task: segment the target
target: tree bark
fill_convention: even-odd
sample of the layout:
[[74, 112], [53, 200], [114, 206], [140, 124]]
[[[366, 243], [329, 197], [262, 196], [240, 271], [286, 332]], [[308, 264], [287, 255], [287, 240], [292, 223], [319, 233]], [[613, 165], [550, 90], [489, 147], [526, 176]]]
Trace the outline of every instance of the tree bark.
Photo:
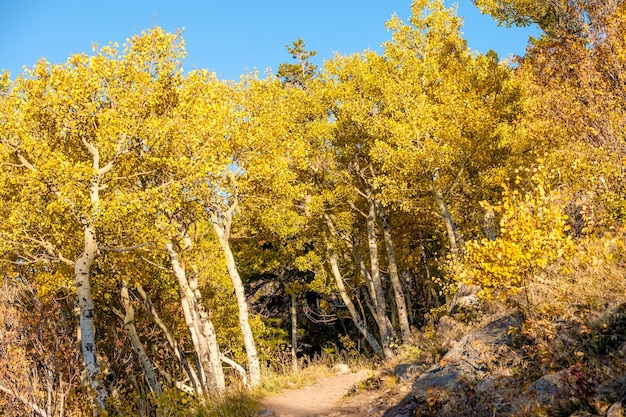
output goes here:
[[[201, 383], [212, 397], [218, 397], [222, 395], [225, 390], [225, 382], [222, 368], [214, 329], [208, 329], [207, 324], [202, 322], [203, 318], [199, 311], [206, 312], [200, 304], [202, 300], [197, 300], [187, 277], [186, 271], [179, 259], [177, 251], [175, 250], [172, 242], [166, 243], [166, 249], [170, 257], [174, 273], [178, 280], [181, 293], [181, 303], [185, 317], [186, 322], [200, 365], [199, 374]], [[215, 354], [217, 357], [210, 357]]]
[[202, 334], [207, 339], [207, 343], [211, 372], [215, 381], [215, 385], [218, 395], [221, 396], [225, 393], [225, 379], [220, 357], [221, 355], [218, 344], [216, 331], [208, 312], [205, 307], [203, 299], [198, 286], [197, 278], [190, 279], [190, 288], [193, 292], [194, 296], [194, 305], [202, 327]]
[[382, 334], [384, 326], [383, 322], [384, 318], [379, 315], [379, 309], [375, 307], [378, 305], [378, 295], [376, 291], [372, 277], [367, 267], [359, 250], [352, 243], [346, 240], [348, 246], [351, 250], [354, 261], [364, 279], [368, 296], [371, 301], [370, 311], [379, 329], [379, 333], [383, 338]]
[[[382, 285], [379, 278], [379, 285], [376, 286], [372, 275], [368, 269], [359, 250], [354, 244], [351, 237], [345, 235], [339, 236], [329, 215], [325, 213], [325, 219], [329, 230], [332, 235], [343, 240], [351, 251], [353, 259], [366, 284], [367, 292], [372, 303], [367, 303], [370, 311], [377, 325], [383, 346], [385, 346], [385, 340], [389, 341], [391, 339], [387, 330], [393, 328], [386, 314], [386, 306], [381, 310], [379, 299], [382, 297], [384, 307], [384, 294], [382, 294]], [[387, 353], [393, 355], [390, 349]]]
[[195, 390], [191, 390], [179, 381], [174, 381], [176, 387], [186, 392], [201, 392], [201, 385], [198, 373], [191, 368], [184, 353], [178, 344], [170, 328], [163, 322], [153, 305], [148, 295], [142, 286], [138, 283], [137, 290], [143, 299], [155, 322], [164, 334], [176, 358], [189, 377]]
[[121, 302], [125, 312], [124, 321], [124, 325], [132, 345], [133, 349], [137, 355], [140, 362], [144, 370], [145, 375], [151, 390], [158, 398], [162, 393], [161, 387], [157, 380], [152, 363], [149, 358], [142, 345], [138, 335], [134, 324], [135, 316], [135, 312], [130, 299], [127, 283], [123, 282], [122, 288], [120, 292]]
[[290, 293], [290, 299], [291, 303], [290, 305], [291, 327], [291, 337], [292, 341], [291, 345], [292, 369], [294, 373], [298, 373], [299, 369], [298, 365], [297, 354], [298, 343], [297, 338], [297, 298], [295, 292]]
[[389, 322], [386, 312], [386, 305], [385, 296], [382, 284], [379, 263], [378, 247], [376, 233], [376, 223], [377, 219], [374, 198], [368, 198], [369, 208], [367, 219], [367, 226], [368, 246], [370, 257], [370, 268], [376, 299], [372, 297], [378, 314], [381, 319], [380, 323], [381, 343], [385, 352], [385, 357], [392, 357], [395, 355], [389, 345], [397, 340], [397, 336]]
[[95, 173], [91, 181], [89, 189], [91, 208], [91, 219], [84, 216], [80, 218], [81, 225], [83, 229], [84, 241], [84, 250], [74, 265], [74, 278], [80, 310], [80, 318], [79, 325], [81, 332], [82, 353], [87, 373], [87, 380], [95, 394], [96, 406], [100, 408], [94, 412], [99, 415], [104, 409], [108, 393], [102, 384], [100, 376], [101, 372], [97, 362], [94, 319], [95, 315], [95, 310], [90, 287], [90, 271], [96, 257], [98, 248], [98, 241], [94, 222], [100, 215], [100, 191], [102, 177], [114, 167], [115, 157], [101, 168], [100, 163], [100, 156], [98, 148], [86, 139], [81, 138], [83, 145], [92, 158], [92, 166]]
[[79, 324], [81, 335], [81, 349], [86, 371], [87, 380], [89, 384], [94, 391], [95, 395], [96, 405], [102, 410], [95, 410], [98, 415], [105, 407], [105, 402], [108, 395], [105, 389], [101, 384], [99, 376], [101, 372], [97, 362], [94, 321], [95, 309], [90, 287], [90, 269], [95, 259], [97, 251], [97, 244], [95, 228], [85, 219], [83, 223], [84, 245], [83, 253], [75, 262], [74, 279], [80, 311]]
[[366, 325], [360, 317], [355, 307], [347, 293], [338, 265], [337, 257], [333, 249], [328, 245], [327, 250], [328, 259], [331, 266], [331, 269], [337, 285], [339, 293], [351, 316], [356, 327], [361, 333], [375, 353], [377, 355], [382, 358], [387, 358], [386, 353], [376, 339], [376, 337], [369, 330]]
[[260, 365], [257, 350], [249, 320], [249, 312], [244, 287], [235, 262], [229, 242], [230, 229], [232, 222], [232, 215], [235, 205], [233, 205], [221, 219], [214, 212], [212, 215], [212, 223], [225, 257], [228, 272], [232, 282], [237, 300], [239, 315], [239, 323], [243, 338], [248, 360], [249, 384], [252, 388], [260, 385], [261, 381], [261, 376]]
[[[201, 324], [201, 330], [203, 335], [207, 341], [211, 372], [214, 377], [218, 396], [222, 396], [225, 392], [225, 379], [223, 369], [221, 363], [221, 353], [218, 344], [216, 331], [209, 314], [205, 306], [203, 298], [199, 287], [197, 275], [194, 273], [188, 281], [194, 298], [194, 305]], [[192, 242], [188, 235], [184, 232], [183, 237], [184, 245], [186, 249], [191, 248]]]
[[248, 386], [248, 382], [246, 370], [239, 364], [238, 363], [222, 354], [221, 356], [220, 354], [220, 359], [225, 363], [231, 366], [240, 376], [244, 385], [244, 386]]
[[443, 218], [450, 246], [450, 250], [453, 258], [457, 259], [462, 252], [463, 240], [459, 233], [457, 225], [454, 221], [443, 196], [433, 188], [430, 189], [431, 193], [434, 197], [439, 211]]
[[403, 342], [407, 343], [410, 339], [411, 335], [410, 327], [408, 317], [407, 304], [403, 286], [399, 276], [393, 243], [391, 233], [391, 227], [388, 216], [381, 204], [377, 201], [377, 210], [382, 224], [383, 234], [389, 266], [389, 274], [395, 298], [396, 309]]

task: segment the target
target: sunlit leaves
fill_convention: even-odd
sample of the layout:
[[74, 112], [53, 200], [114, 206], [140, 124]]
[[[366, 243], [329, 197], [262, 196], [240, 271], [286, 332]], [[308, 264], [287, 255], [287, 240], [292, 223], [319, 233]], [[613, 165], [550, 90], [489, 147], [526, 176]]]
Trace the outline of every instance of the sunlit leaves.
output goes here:
[[502, 196], [502, 201], [494, 209], [500, 219], [500, 232], [495, 240], [481, 239], [467, 242], [465, 257], [459, 267], [458, 278], [462, 283], [480, 285], [488, 296], [497, 291], [499, 297], [505, 297], [526, 287], [553, 262], [570, 260], [575, 250], [573, 239], [568, 234], [567, 216], [564, 212], [564, 204], [556, 189], [551, 191], [549, 179], [544, 167], [540, 167], [521, 173], [516, 180], [517, 186], [522, 187], [522, 191], [505, 186]]

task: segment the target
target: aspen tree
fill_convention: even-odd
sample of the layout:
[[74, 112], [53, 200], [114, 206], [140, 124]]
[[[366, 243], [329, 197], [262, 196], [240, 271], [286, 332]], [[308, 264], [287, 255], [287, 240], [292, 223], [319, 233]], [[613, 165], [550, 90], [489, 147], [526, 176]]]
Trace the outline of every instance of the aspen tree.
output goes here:
[[[106, 235], [111, 242], [104, 241], [101, 231], [116, 229], [109, 226], [123, 218], [125, 193], [128, 189], [128, 179], [138, 174], [147, 146], [152, 145], [154, 127], [163, 115], [161, 110], [167, 106], [168, 81], [176, 77], [183, 52], [177, 35], [167, 34], [156, 28], [131, 39], [121, 54], [113, 45], [95, 49], [92, 56], [74, 55], [64, 64], [52, 65], [43, 60], [12, 82], [2, 98], [0, 141], [2, 160], [4, 167], [0, 190], [12, 213], [2, 225], [1, 238], [21, 262], [37, 264], [64, 264], [74, 270], [73, 285], [80, 311], [80, 327], [85, 380], [94, 391], [97, 413], [104, 409], [107, 396], [97, 358], [97, 342], [94, 321], [98, 311], [91, 294], [92, 266], [99, 253], [116, 244], [119, 236]], [[63, 277], [61, 282], [46, 282], [47, 286], [69, 285]]]

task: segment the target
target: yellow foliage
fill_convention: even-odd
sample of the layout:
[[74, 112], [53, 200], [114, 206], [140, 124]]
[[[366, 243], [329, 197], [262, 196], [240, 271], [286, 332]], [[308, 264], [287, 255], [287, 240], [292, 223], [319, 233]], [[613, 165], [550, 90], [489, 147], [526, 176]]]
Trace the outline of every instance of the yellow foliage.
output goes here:
[[[500, 235], [494, 240], [474, 240], [467, 242], [465, 257], [458, 266], [457, 278], [460, 282], [482, 286], [486, 298], [496, 295], [503, 297], [516, 293], [527, 285], [542, 271], [554, 262], [571, 259], [575, 249], [574, 241], [567, 234], [568, 227], [561, 196], [556, 190], [549, 191], [547, 172], [540, 166], [528, 172], [532, 175], [528, 181], [531, 187], [526, 193], [511, 189], [505, 184], [501, 203], [492, 209], [500, 216]], [[519, 184], [524, 180], [518, 176], [515, 182]]]

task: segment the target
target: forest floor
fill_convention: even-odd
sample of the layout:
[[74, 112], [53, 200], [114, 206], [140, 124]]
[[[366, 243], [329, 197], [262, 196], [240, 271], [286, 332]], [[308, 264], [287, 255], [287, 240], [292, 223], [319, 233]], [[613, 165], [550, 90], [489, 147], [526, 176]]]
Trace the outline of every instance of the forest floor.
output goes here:
[[262, 402], [263, 409], [258, 415], [262, 417], [353, 417], [362, 416], [383, 417], [401, 415], [396, 413], [396, 407], [410, 391], [410, 385], [398, 385], [391, 389], [357, 389], [361, 385], [370, 385], [366, 382], [372, 380], [372, 371], [362, 370], [355, 373], [334, 376], [318, 380], [315, 384], [298, 389], [289, 389], [277, 394], [265, 398]]

